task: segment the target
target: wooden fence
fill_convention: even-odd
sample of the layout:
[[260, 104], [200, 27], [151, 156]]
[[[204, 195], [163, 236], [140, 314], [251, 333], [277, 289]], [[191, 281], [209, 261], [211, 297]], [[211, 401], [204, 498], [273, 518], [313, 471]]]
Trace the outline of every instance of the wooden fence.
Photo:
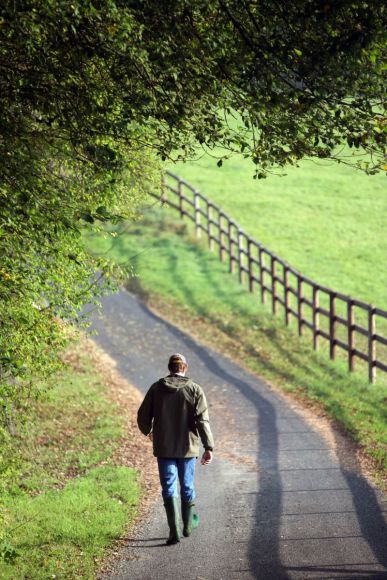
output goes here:
[[378, 355], [384, 349], [387, 355], [387, 336], [376, 333], [376, 327], [387, 330], [387, 311], [383, 310], [321, 285], [298, 272], [282, 259], [245, 233], [241, 227], [223, 211], [187, 182], [168, 171], [163, 178], [161, 201], [176, 209], [182, 218], [187, 217], [195, 223], [196, 237], [207, 236], [210, 251], [217, 251], [222, 262], [228, 261], [229, 271], [238, 273], [240, 283], [247, 283], [251, 293], [258, 289], [262, 303], [270, 303], [273, 314], [282, 314], [286, 326], [295, 318], [300, 337], [309, 331], [315, 351], [319, 349], [321, 339], [326, 340], [329, 346], [330, 359], [336, 359], [338, 348], [346, 352], [349, 371], [354, 371], [356, 359], [361, 359], [367, 363], [369, 381], [374, 383], [377, 369], [387, 372], [387, 356], [384, 363]]

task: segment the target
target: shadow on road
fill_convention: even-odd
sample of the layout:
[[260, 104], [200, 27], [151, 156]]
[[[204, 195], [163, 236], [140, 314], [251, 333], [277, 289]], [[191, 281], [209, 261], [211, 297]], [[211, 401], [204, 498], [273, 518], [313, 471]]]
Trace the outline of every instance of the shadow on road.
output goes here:
[[259, 493], [257, 494], [255, 508], [256, 521], [260, 521], [264, 518], [270, 519], [270, 525], [266, 527], [265, 533], [258, 536], [254, 535], [249, 542], [249, 554], [250, 566], [257, 578], [284, 580], [288, 577], [280, 562], [279, 551], [279, 526], [282, 509], [282, 493], [281, 480], [278, 468], [278, 433], [276, 425], [276, 411], [274, 407], [268, 400], [258, 393], [246, 382], [224, 370], [218, 363], [214, 357], [209, 354], [208, 350], [195, 343], [192, 339], [167, 322], [148, 310], [145, 305], [140, 306], [158, 322], [162, 321], [176, 338], [194, 352], [206, 366], [208, 370], [222, 380], [232, 384], [255, 406], [259, 418], [257, 427], [259, 447], [258, 452], [258, 458], [261, 470], [258, 475], [258, 483]]
[[[170, 333], [176, 337], [178, 341], [195, 353], [205, 365], [209, 371], [222, 380], [235, 386], [248, 401], [256, 408], [258, 420], [257, 427], [258, 450], [257, 459], [260, 469], [258, 475], [258, 492], [256, 498], [254, 519], [264, 533], [254, 533], [249, 540], [249, 559], [250, 571], [258, 578], [286, 580], [295, 568], [284, 569], [279, 552], [280, 536], [280, 525], [282, 512], [283, 490], [281, 475], [278, 463], [279, 443], [279, 435], [277, 425], [277, 412], [273, 404], [247, 382], [227, 371], [219, 365], [215, 357], [211, 355], [207, 348], [201, 346], [177, 328], [152, 312], [145, 305], [140, 304], [141, 308], [156, 321], [165, 325]], [[356, 465], [354, 470], [346, 468], [347, 458], [340, 453], [340, 442], [338, 442], [337, 451], [342, 474], [352, 495], [353, 503], [363, 536], [380, 565], [387, 569], [386, 528], [383, 516], [378, 503], [375, 491], [367, 481], [360, 475], [360, 466]], [[353, 570], [340, 567], [327, 567], [322, 564], [321, 568], [317, 566], [298, 568], [297, 571], [317, 572], [321, 569], [324, 573], [351, 574]], [[387, 578], [387, 573], [368, 569], [368, 571], [356, 570], [358, 577]], [[268, 524], [262, 528], [262, 521]]]
[[[387, 529], [386, 523], [379, 505], [375, 489], [369, 484], [365, 478], [360, 475], [361, 471], [361, 467], [359, 461], [355, 455], [351, 454], [350, 462], [337, 434], [333, 432], [336, 439], [336, 453], [338, 457], [342, 474], [346, 482], [351, 493], [358, 520], [363, 537], [367, 542], [378, 562], [387, 570]], [[383, 578], [387, 579], [387, 571], [386, 572], [375, 576], [368, 576], [371, 578]]]

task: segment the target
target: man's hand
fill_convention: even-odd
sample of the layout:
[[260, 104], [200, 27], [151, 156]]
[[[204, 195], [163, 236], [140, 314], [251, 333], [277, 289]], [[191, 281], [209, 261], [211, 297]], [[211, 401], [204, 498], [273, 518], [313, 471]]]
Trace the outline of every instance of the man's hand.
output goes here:
[[207, 465], [212, 462], [213, 457], [213, 453], [211, 451], [207, 450], [205, 451], [204, 452], [201, 460], [201, 464], [203, 465]]

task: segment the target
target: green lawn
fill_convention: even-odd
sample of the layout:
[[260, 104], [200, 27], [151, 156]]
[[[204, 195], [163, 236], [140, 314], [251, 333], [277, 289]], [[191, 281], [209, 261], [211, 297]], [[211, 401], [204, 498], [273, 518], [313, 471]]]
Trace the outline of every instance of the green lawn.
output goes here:
[[0, 530], [0, 552], [6, 559], [0, 558], [0, 578], [9, 580], [60, 578], [94, 578], [101, 558], [107, 548], [122, 532], [125, 526], [135, 515], [140, 496], [140, 488], [135, 470], [110, 464], [111, 454], [119, 445], [124, 432], [126, 418], [121, 408], [109, 400], [105, 381], [92, 367], [92, 361], [87, 354], [81, 354], [75, 368], [71, 367], [55, 377], [47, 393], [40, 401], [30, 402], [32, 408], [26, 425], [7, 450], [7, 456], [16, 462], [12, 477], [3, 476], [0, 498], [0, 510], [5, 522], [5, 529]]
[[274, 318], [267, 307], [261, 305], [257, 295], [252, 295], [239, 285], [236, 276], [229, 275], [226, 266], [218, 261], [217, 255], [209, 252], [204, 242], [198, 243], [195, 239], [192, 230], [170, 210], [153, 208], [145, 211], [142, 221], [113, 228], [116, 237], [98, 235], [88, 241], [94, 253], [107, 255], [117, 263], [131, 262], [137, 276], [129, 282], [133, 288], [167, 305], [175, 320], [179, 320], [191, 333], [203, 336], [205, 331], [207, 343], [213, 342], [222, 349], [222, 335], [232, 338], [234, 346], [233, 353], [249, 367], [276, 385], [317, 402], [333, 417], [339, 420], [352, 437], [361, 444], [381, 469], [386, 465], [387, 455], [386, 420], [387, 380], [380, 374], [377, 385], [369, 385], [365, 368], [352, 375], [348, 374], [345, 359], [331, 364], [324, 350], [320, 353], [314, 353], [308, 338], [298, 339], [294, 328], [284, 327], [282, 318]]
[[214, 158], [203, 156], [199, 161], [176, 164], [168, 168], [188, 181], [213, 201], [217, 203], [249, 233], [305, 275], [324, 285], [387, 310], [387, 191], [385, 175], [369, 176], [346, 166], [324, 161], [303, 161], [300, 168], [288, 168], [285, 177], [271, 176], [265, 180], [253, 180], [254, 167], [250, 160], [233, 157], [218, 168]]

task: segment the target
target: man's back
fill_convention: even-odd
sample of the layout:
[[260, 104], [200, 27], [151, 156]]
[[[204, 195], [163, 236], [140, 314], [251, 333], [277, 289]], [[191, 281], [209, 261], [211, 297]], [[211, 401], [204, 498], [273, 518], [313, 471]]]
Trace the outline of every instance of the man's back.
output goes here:
[[201, 436], [204, 446], [212, 447], [212, 437], [209, 425], [207, 403], [202, 388], [187, 377], [173, 374], [159, 380], [151, 386], [138, 413], [138, 424], [143, 433], [148, 434], [152, 429], [154, 450], [154, 455], [158, 457], [197, 457], [199, 453], [199, 436]]

